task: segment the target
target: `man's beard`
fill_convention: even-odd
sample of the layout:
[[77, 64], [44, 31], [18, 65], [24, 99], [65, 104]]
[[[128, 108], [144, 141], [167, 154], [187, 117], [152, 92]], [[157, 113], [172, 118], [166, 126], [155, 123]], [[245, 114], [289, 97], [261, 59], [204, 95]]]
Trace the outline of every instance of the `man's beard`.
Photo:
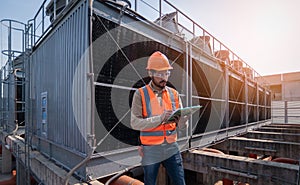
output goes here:
[[[159, 87], [161, 89], [165, 88], [166, 84], [166, 80], [163, 80], [159, 81], [159, 83], [156, 82], [152, 76], [152, 82], [153, 82], [155, 86]], [[164, 83], [164, 85], [162, 85], [160, 84]]]

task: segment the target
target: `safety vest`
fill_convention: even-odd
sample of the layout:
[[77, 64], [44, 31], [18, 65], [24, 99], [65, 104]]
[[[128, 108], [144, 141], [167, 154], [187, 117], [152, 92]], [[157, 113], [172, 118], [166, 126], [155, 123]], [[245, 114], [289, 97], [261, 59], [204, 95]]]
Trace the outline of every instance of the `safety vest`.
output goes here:
[[[166, 88], [162, 93], [162, 97], [163, 105], [161, 106], [155, 94], [149, 85], [139, 88], [140, 93], [142, 102], [142, 112], [143, 118], [146, 118], [154, 116], [161, 115], [164, 110], [176, 110], [179, 106], [179, 98], [177, 92], [172, 88]], [[177, 139], [176, 123], [174, 121], [173, 123], [161, 124], [154, 128], [143, 130], [140, 133], [140, 140], [143, 145], [157, 145], [162, 144], [165, 140], [169, 143], [174, 143]]]

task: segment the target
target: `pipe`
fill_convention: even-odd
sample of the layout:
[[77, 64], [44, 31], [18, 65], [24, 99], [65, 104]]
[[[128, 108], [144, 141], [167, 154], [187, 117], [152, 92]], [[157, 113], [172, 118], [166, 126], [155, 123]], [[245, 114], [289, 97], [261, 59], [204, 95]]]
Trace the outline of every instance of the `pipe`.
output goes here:
[[91, 100], [91, 134], [93, 137], [92, 146], [95, 147], [96, 147], [96, 142], [94, 138], [95, 136], [95, 119], [94, 121], [95, 113], [95, 108], [94, 104], [95, 100], [95, 92], [94, 83], [93, 58], [92, 42], [93, 42], [92, 38], [93, 24], [92, 26], [93, 18], [93, 8], [92, 10], [93, 2], [95, 0], [89, 0], [90, 14], [89, 12], [90, 21], [90, 25], [89, 32], [90, 30], [89, 36], [90, 34], [89, 41], [90, 42], [89, 49], [89, 71], [90, 71], [89, 75], [90, 79], [91, 97], [90, 96]]
[[90, 25], [89, 31], [90, 29], [90, 33], [89, 57], [89, 65], [90, 69], [89, 78], [91, 87], [91, 136], [92, 144], [91, 142], [92, 147], [89, 152], [86, 158], [83, 160], [69, 171], [66, 176], [65, 181], [65, 185], [68, 185], [69, 181], [70, 178], [75, 171], [75, 170], [79, 168], [84, 164], [89, 161], [96, 148], [96, 143], [94, 139], [95, 138], [94, 121], [94, 103], [93, 105], [94, 99], [94, 76], [93, 72], [92, 47], [92, 24], [93, 16], [92, 12], [93, 10], [92, 8], [93, 4], [93, 0], [89, 0], [89, 5], [90, 11], [89, 15]]
[[294, 159], [288, 158], [278, 157], [280, 158], [276, 158], [271, 161], [276, 162], [291, 164], [298, 165], [299, 163], [299, 161]]
[[222, 181], [223, 185], [233, 185], [233, 180], [227, 179], [228, 178], [223, 178]]
[[216, 153], [219, 154], [223, 155], [225, 154], [221, 151], [216, 149], [210, 148], [202, 148], [201, 150], [208, 152]]
[[83, 160], [73, 168], [70, 170], [66, 176], [65, 181], [65, 185], [68, 185], [69, 181], [69, 179], [75, 171], [77, 169], [90, 160], [91, 157], [95, 150], [95, 147], [93, 147], [91, 151], [90, 149], [90, 152], [84, 160]]
[[110, 183], [110, 185], [144, 185], [144, 183], [138, 180], [133, 178], [126, 175], [123, 175], [121, 176], [113, 181], [113, 182]]
[[[127, 176], [126, 178], [123, 177], [122, 179], [121, 176], [125, 176], [127, 175], [122, 175], [125, 173], [137, 167], [138, 166], [132, 166], [134, 167], [126, 168], [109, 179], [105, 184], [106, 185], [124, 185], [122, 184], [118, 184], [120, 183], [124, 181], [124, 180], [128, 180]], [[131, 183], [133, 185], [132, 183], [135, 182], [136, 181], [130, 181]], [[133, 179], [131, 180], [135, 180], [137, 179]], [[130, 185], [129, 183], [126, 184]], [[139, 185], [139, 184], [140, 183], [136, 184]], [[118, 180], [119, 179], [121, 180]], [[138, 180], [137, 181], [138, 183]]]
[[246, 173], [232, 170], [220, 168], [218, 167], [211, 167], [211, 170], [214, 171], [218, 172], [225, 173], [236, 176], [245, 177], [245, 178], [258, 179], [258, 176], [257, 175], [253, 175]]
[[272, 160], [272, 156], [269, 156], [264, 158], [261, 160], [267, 161], [271, 161]]
[[124, 14], [124, 12], [128, 7], [130, 5], [126, 4], [128, 5], [125, 5], [121, 8], [119, 18], [119, 25], [121, 25], [121, 21]]
[[248, 157], [250, 158], [257, 159], [257, 154], [251, 153], [249, 153]]

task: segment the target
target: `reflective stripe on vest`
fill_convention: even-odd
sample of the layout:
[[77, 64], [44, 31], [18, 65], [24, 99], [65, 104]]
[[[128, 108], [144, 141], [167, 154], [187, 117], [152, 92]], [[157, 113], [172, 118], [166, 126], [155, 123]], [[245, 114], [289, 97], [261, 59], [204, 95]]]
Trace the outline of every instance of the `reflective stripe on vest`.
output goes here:
[[[139, 89], [141, 95], [142, 101], [142, 109], [143, 117], [146, 118], [163, 114], [163, 108], [167, 110], [176, 110], [179, 106], [179, 98], [176, 91], [171, 88], [167, 88], [167, 91], [162, 91], [162, 100], [165, 106], [160, 106], [158, 99], [153, 91], [149, 85], [147, 85]], [[140, 136], [141, 143], [145, 145], [155, 145], [163, 143], [165, 138], [168, 143], [171, 143], [177, 141], [176, 123], [170, 123], [166, 124], [157, 126], [157, 127], [141, 131]]]

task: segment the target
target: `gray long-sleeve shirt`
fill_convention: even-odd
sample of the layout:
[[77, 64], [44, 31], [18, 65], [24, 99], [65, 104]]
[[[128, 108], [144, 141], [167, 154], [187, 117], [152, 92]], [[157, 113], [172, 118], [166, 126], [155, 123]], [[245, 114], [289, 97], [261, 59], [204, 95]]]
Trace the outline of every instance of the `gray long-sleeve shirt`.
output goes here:
[[[143, 118], [142, 111], [142, 98], [139, 91], [137, 90], [134, 95], [133, 98], [131, 110], [131, 127], [136, 130], [143, 130], [147, 129], [154, 128], [162, 124], [162, 120], [161, 115], [158, 115], [147, 118]], [[170, 88], [166, 86], [163, 90], [159, 91], [154, 88], [152, 84], [152, 82], [150, 82], [149, 86], [150, 86], [154, 93], [157, 97], [160, 104], [162, 103], [162, 92], [168, 90], [165, 88]], [[187, 127], [187, 121], [180, 121], [179, 119], [178, 125], [178, 129], [182, 129]], [[182, 107], [182, 102], [180, 98], [179, 99], [179, 107]], [[179, 94], [177, 94], [178, 96], [179, 98]], [[177, 90], [176, 93], [178, 93]]]

